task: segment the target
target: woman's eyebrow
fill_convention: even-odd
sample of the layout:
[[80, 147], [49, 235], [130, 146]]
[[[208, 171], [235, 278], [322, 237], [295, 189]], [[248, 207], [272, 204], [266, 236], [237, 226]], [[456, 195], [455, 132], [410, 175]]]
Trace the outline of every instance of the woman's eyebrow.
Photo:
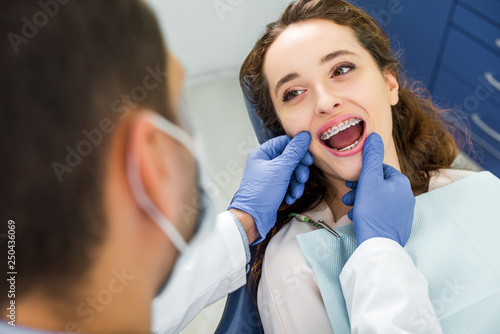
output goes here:
[[337, 57], [345, 55], [353, 55], [357, 56], [358, 55], [354, 52], [347, 50], [338, 50], [328, 54], [321, 59], [320, 64], [321, 65], [334, 59]]
[[277, 97], [277, 93], [280, 87], [284, 84], [299, 77], [300, 76], [296, 73], [290, 73], [282, 78], [278, 81], [275, 87], [275, 94]]

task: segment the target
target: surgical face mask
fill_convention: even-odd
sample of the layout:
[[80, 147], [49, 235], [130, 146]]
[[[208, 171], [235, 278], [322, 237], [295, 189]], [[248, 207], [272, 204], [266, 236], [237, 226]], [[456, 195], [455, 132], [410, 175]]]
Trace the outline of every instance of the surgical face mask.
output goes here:
[[[190, 262], [185, 258], [198, 251], [193, 249], [192, 242], [189, 245], [184, 239], [175, 226], [158, 208], [149, 197], [144, 188], [140, 175], [138, 158], [133, 154], [129, 152], [127, 159], [127, 170], [128, 178], [134, 198], [143, 211], [156, 223], [165, 234], [174, 244], [181, 254], [177, 260], [173, 272], [179, 268], [177, 264], [181, 263], [185, 265]], [[197, 162], [198, 170], [198, 200], [196, 224], [196, 234], [191, 240], [200, 239], [200, 234], [210, 230], [210, 220], [204, 220], [206, 210], [211, 207], [211, 200], [203, 189], [201, 183], [203, 179], [200, 174], [202, 170], [197, 156], [199, 151], [192, 137], [179, 127], [154, 112], [150, 112], [147, 117], [149, 117], [149, 122], [167, 135], [175, 139], [189, 150]], [[161, 293], [167, 284], [168, 279], [165, 279], [157, 294]]]

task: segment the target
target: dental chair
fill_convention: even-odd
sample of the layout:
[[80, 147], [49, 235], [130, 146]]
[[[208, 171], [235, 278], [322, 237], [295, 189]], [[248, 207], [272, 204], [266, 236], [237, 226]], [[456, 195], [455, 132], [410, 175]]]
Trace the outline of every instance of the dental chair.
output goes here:
[[[225, 307], [221, 319], [217, 328], [214, 334], [264, 334], [258, 310], [256, 305], [253, 300], [249, 289], [249, 285], [247, 284], [228, 295]], [[251, 246], [251, 253], [253, 258], [255, 247]], [[250, 261], [250, 266], [252, 265], [253, 261]], [[248, 273], [247, 275], [247, 282], [248, 280]]]
[[[226, 303], [221, 320], [214, 334], [263, 334], [264, 332], [257, 307], [252, 298], [248, 284], [245, 285], [228, 295]], [[278, 131], [272, 131], [263, 127], [263, 122], [257, 117], [255, 109], [245, 97], [245, 102], [248, 114], [254, 130], [260, 144], [279, 135]], [[256, 246], [250, 246], [251, 257], [254, 258]], [[253, 265], [253, 260], [251, 260], [249, 265]], [[248, 274], [247, 279], [248, 282]]]

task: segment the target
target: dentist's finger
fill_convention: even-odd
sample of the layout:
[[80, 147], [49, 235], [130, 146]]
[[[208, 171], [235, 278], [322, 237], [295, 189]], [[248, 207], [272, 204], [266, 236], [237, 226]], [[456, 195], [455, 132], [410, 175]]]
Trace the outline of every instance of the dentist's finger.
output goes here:
[[346, 180], [345, 185], [348, 187], [352, 189], [356, 189], [357, 187], [358, 182], [356, 181], [347, 181]]
[[301, 183], [306, 183], [309, 177], [309, 167], [299, 163], [295, 169], [293, 173], [293, 179], [294, 179]]
[[282, 135], [271, 139], [262, 144], [258, 153], [265, 155], [266, 158], [270, 160], [274, 159], [278, 157], [283, 153], [285, 149], [292, 139], [286, 135]]
[[406, 176], [393, 167], [389, 165], [383, 164], [384, 177], [386, 180], [402, 178], [401, 179], [407, 178]]
[[294, 199], [294, 202], [297, 198], [298, 200], [302, 195], [304, 191], [304, 183], [301, 183], [295, 180], [291, 180], [289, 188], [287, 193], [291, 196], [290, 197]]
[[[294, 137], [288, 144], [279, 158], [281, 160], [285, 161], [286, 163], [297, 164], [304, 159], [309, 160], [308, 155], [309, 154], [308, 150], [311, 140], [311, 136], [309, 132], [301, 132]], [[309, 162], [308, 160], [304, 162]]]
[[309, 166], [313, 164], [313, 158], [310, 152], [308, 151], [307, 151], [304, 156], [300, 162], [300, 163], [304, 165]]
[[355, 188], [347, 193], [342, 197], [342, 202], [347, 206], [353, 206], [355, 202], [356, 190]]
[[363, 159], [360, 177], [360, 181], [361, 180], [366, 177], [378, 179], [383, 179], [383, 169], [384, 149], [384, 145], [381, 137], [376, 133], [372, 133], [364, 143], [363, 152]]

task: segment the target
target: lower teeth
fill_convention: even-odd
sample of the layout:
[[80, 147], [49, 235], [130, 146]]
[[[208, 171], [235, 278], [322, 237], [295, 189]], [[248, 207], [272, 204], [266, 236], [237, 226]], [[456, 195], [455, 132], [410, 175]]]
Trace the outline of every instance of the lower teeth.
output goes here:
[[336, 151], [342, 152], [347, 151], [352, 149], [358, 145], [362, 138], [362, 135], [359, 139], [349, 146], [346, 147], [342, 149], [332, 148]]

